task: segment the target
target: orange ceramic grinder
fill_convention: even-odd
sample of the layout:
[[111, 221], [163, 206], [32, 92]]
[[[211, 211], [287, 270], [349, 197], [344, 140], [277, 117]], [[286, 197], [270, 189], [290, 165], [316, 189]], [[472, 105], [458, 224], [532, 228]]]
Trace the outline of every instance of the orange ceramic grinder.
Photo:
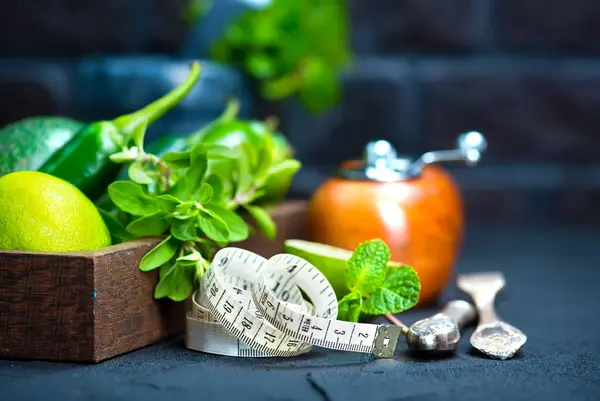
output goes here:
[[463, 160], [469, 166], [476, 166], [487, 146], [485, 137], [476, 131], [459, 135], [457, 149], [451, 150], [427, 152], [416, 160], [397, 157], [395, 149], [387, 142], [380, 140], [368, 144], [366, 150], [366, 160], [344, 162], [338, 172], [323, 183], [313, 194], [308, 206], [309, 234], [313, 241], [352, 250], [360, 243], [375, 238], [383, 239], [390, 247], [392, 261], [411, 265], [418, 273], [421, 283], [420, 306], [427, 304], [436, 299], [449, 281], [462, 243], [464, 224], [464, 215], [461, 195], [453, 178], [438, 162]]

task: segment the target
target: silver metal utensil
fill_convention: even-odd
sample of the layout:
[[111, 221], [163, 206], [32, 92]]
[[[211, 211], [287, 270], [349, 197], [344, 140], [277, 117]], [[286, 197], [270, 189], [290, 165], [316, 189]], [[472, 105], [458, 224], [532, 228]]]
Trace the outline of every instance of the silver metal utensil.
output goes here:
[[477, 309], [479, 317], [478, 326], [470, 339], [471, 345], [489, 357], [503, 360], [512, 358], [526, 342], [527, 338], [520, 330], [501, 320], [495, 312], [494, 303], [496, 295], [505, 285], [505, 278], [501, 272], [463, 274], [458, 276], [457, 285], [460, 289], [471, 296]]
[[469, 323], [475, 320], [476, 316], [476, 311], [473, 305], [465, 301], [459, 300], [455, 300], [447, 303], [440, 312], [428, 318], [420, 320], [408, 327], [391, 314], [385, 316], [390, 322], [403, 328], [402, 332], [406, 335], [406, 341], [409, 349], [414, 352], [431, 354], [438, 353], [443, 353], [454, 351], [460, 339], [460, 330]]

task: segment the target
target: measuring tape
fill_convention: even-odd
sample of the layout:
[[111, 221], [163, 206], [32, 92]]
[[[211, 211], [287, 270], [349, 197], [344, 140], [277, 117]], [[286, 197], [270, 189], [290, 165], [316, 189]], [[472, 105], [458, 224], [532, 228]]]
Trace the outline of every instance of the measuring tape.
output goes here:
[[228, 247], [217, 252], [206, 274], [202, 277], [198, 291], [193, 294], [192, 310], [187, 314], [186, 346], [191, 349], [215, 354], [244, 357], [290, 357], [308, 352], [314, 346], [346, 351], [370, 353], [379, 358], [392, 358], [399, 338], [402, 333], [401, 327], [397, 326], [356, 323], [336, 320], [338, 309], [335, 292], [323, 274], [314, 266], [305, 260], [294, 255], [284, 254], [275, 255], [268, 260], [252, 252], [238, 248]]

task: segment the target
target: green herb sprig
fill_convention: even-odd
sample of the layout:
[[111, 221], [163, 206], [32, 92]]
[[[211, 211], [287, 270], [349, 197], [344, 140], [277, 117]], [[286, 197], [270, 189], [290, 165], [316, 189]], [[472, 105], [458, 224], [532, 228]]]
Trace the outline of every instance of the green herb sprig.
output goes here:
[[146, 125], [142, 124], [134, 135], [134, 146], [112, 155], [111, 159], [118, 163], [129, 163], [128, 173], [129, 179], [112, 183], [108, 188], [108, 195], [115, 207], [113, 211], [101, 210], [114, 239], [118, 242], [147, 237], [161, 237], [162, 241], [142, 258], [139, 267], [143, 272], [160, 269], [159, 280], [154, 293], [155, 298], [169, 298], [175, 301], [186, 300], [208, 268], [217, 247], [225, 247], [228, 243], [246, 240], [255, 229], [242, 217], [246, 214], [252, 216], [259, 231], [268, 239], [275, 239], [277, 229], [267, 210], [252, 203], [261, 197], [264, 184], [283, 170], [281, 163], [289, 164], [291, 159], [275, 163], [272, 157], [274, 143], [267, 136], [257, 148], [244, 144], [236, 148], [200, 143], [185, 151], [167, 153], [160, 157], [146, 153], [143, 146]]
[[362, 314], [367, 315], [373, 315], [396, 314], [411, 308], [418, 303], [421, 286], [419, 278], [414, 269], [406, 265], [390, 267], [389, 263], [391, 254], [389, 249], [385, 242], [379, 239], [375, 239], [358, 244], [347, 264], [346, 275], [346, 283], [350, 292], [341, 299], [338, 304], [338, 319], [348, 321], [357, 322]]
[[266, 8], [248, 10], [232, 24], [228, 28], [222, 38], [213, 44], [211, 53], [212, 59], [240, 67], [256, 81], [261, 94], [266, 100], [275, 101], [297, 94], [302, 103], [309, 112], [316, 114], [324, 112], [339, 102], [341, 95], [340, 75], [350, 62], [351, 56], [348, 41], [348, 15], [346, 0], [273, 0]]

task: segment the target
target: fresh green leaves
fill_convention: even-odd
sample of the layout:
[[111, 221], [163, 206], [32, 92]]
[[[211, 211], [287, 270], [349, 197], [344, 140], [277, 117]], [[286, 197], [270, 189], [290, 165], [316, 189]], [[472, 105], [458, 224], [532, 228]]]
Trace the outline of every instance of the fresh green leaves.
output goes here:
[[256, 206], [248, 205], [243, 206], [255, 220], [257, 225], [259, 229], [267, 239], [273, 240], [276, 236], [276, 226], [274, 222], [268, 213], [263, 208]]
[[312, 113], [322, 113], [339, 102], [341, 89], [340, 76], [350, 60], [347, 5], [345, 0], [272, 0], [268, 6], [247, 11], [225, 31], [224, 35], [212, 46], [212, 56], [215, 60], [233, 64], [243, 69], [258, 82], [261, 95], [268, 100], [278, 100], [297, 94], [307, 110]]
[[217, 216], [224, 222], [228, 229], [229, 233], [229, 241], [235, 242], [242, 241], [248, 238], [249, 230], [247, 223], [236, 213], [224, 207], [213, 204], [207, 204], [206, 208], [213, 216]]
[[267, 239], [274, 239], [277, 233], [276, 226], [269, 213], [263, 206], [270, 202], [260, 200], [271, 185], [281, 189], [280, 179], [290, 180], [300, 167], [298, 160], [289, 159], [291, 153], [282, 154], [281, 142], [275, 142], [273, 130], [275, 126], [273, 119], [265, 122], [236, 120], [230, 113], [236, 108], [230, 103], [223, 117], [206, 127], [216, 126], [226, 134], [239, 134], [240, 129], [251, 129], [253, 139], [228, 146], [206, 140], [184, 141], [189, 147], [184, 150], [179, 146], [159, 157], [144, 151], [145, 124], [141, 124], [133, 133], [134, 147], [123, 149], [110, 158], [117, 163], [128, 163], [126, 180], [114, 182], [107, 188], [111, 207], [118, 209], [102, 213], [114, 239], [120, 241], [149, 237], [159, 237], [163, 240], [143, 257], [138, 268], [144, 271], [159, 269], [159, 282], [155, 290], [155, 298], [165, 297], [178, 301], [188, 297], [200, 277], [204, 274], [217, 247], [223, 247], [230, 243], [246, 240], [252, 231], [249, 222], [254, 221], [256, 227]]
[[[259, 186], [264, 184], [271, 166], [270, 158], [265, 154], [271, 149], [267, 146], [257, 149], [247, 146], [238, 151], [225, 151], [221, 146], [206, 146], [199, 144], [184, 152], [168, 153], [158, 161], [155, 156], [139, 153], [142, 157], [131, 164], [129, 168], [130, 181], [113, 182], [108, 189], [108, 194], [114, 205], [131, 216], [126, 227], [104, 211], [114, 237], [120, 238], [167, 237], [140, 260], [140, 270], [147, 271], [161, 267], [160, 279], [155, 292], [156, 298], [167, 297], [174, 300], [180, 300], [190, 293], [197, 278], [202, 275], [208, 266], [207, 259], [215, 251], [215, 245], [222, 246], [247, 239], [250, 231], [249, 225], [236, 210], [241, 205], [240, 213], [247, 213], [256, 220], [260, 230], [269, 238], [274, 238], [276, 231], [275, 225], [267, 212], [259, 206], [248, 205], [259, 193]], [[155, 176], [155, 165], [167, 166], [169, 176], [176, 176], [170, 188], [157, 194], [151, 190], [161, 177]], [[228, 192], [224, 188], [224, 181], [230, 185]], [[215, 152], [220, 154], [213, 158]]]
[[420, 281], [415, 271], [407, 266], [404, 265], [396, 267], [390, 267], [382, 287], [376, 290], [369, 299], [365, 300], [363, 304], [363, 313], [374, 315], [389, 313], [397, 313], [412, 307], [419, 301], [420, 287]]
[[167, 297], [178, 302], [187, 299], [192, 291], [196, 276], [196, 269], [194, 265], [189, 265], [178, 263], [168, 264], [160, 280], [155, 289], [154, 296], [157, 299]]
[[203, 184], [208, 165], [207, 154], [205, 148], [201, 145], [197, 145], [190, 151], [190, 166], [185, 174], [188, 194], [192, 194]]
[[158, 212], [153, 214], [141, 217], [133, 221], [127, 225], [126, 230], [130, 233], [140, 237], [154, 236], [158, 236], [164, 233], [169, 226], [169, 224], [166, 219], [167, 214], [163, 212]]
[[338, 319], [357, 322], [360, 314], [373, 315], [392, 314], [399, 313], [412, 307], [418, 303], [421, 285], [415, 270], [405, 265], [390, 265], [390, 251], [387, 245], [380, 238], [358, 244], [347, 264], [346, 279], [350, 292], [338, 302], [339, 312]]
[[351, 292], [343, 297], [338, 304], [338, 319], [348, 321], [357, 322], [360, 316], [361, 308], [362, 310], [363, 299], [360, 293], [356, 292]]
[[386, 244], [380, 240], [375, 240], [361, 243], [354, 251], [347, 265], [347, 271], [346, 275], [347, 285], [351, 292], [357, 292], [363, 294], [369, 294], [380, 288], [385, 279], [385, 274], [387, 270], [387, 264], [390, 258], [390, 251]]
[[168, 262], [173, 257], [177, 251], [178, 243], [172, 236], [167, 236], [163, 241], [150, 251], [146, 253], [140, 262], [139, 268], [143, 271], [149, 271], [157, 268]]
[[135, 216], [142, 216], [157, 213], [159, 209], [157, 202], [152, 198], [148, 196], [138, 184], [130, 181], [118, 181], [109, 185], [108, 190], [109, 197], [116, 206], [123, 211]]

